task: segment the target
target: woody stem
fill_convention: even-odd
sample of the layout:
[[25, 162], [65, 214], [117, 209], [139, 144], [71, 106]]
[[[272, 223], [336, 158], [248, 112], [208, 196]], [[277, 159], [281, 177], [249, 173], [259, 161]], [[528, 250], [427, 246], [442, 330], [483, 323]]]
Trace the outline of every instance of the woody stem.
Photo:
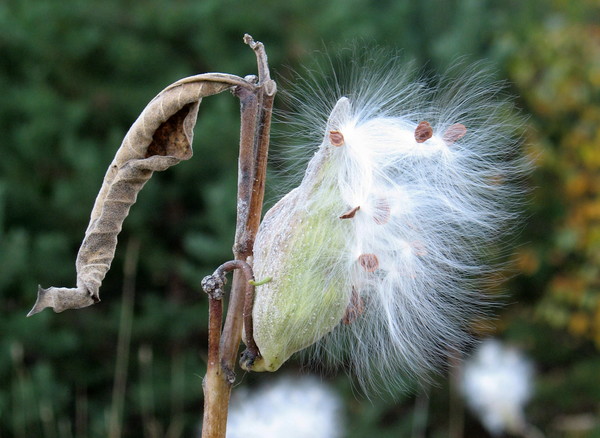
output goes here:
[[[225, 323], [221, 333], [222, 313], [222, 300], [210, 298], [209, 321], [209, 359], [206, 376], [203, 385], [205, 396], [202, 438], [225, 438], [228, 407], [232, 384], [235, 379], [234, 369], [241, 339], [242, 327], [246, 318], [246, 327], [251, 331], [251, 302], [254, 290], [248, 290], [249, 282], [252, 278], [251, 270], [245, 268], [251, 260], [253, 245], [260, 221], [263, 202], [272, 108], [276, 87], [275, 83], [270, 77], [266, 53], [262, 44], [253, 40], [249, 35], [245, 35], [244, 40], [256, 53], [259, 75], [256, 87], [239, 86], [234, 88], [234, 93], [241, 101], [241, 115], [240, 150], [238, 165], [237, 221], [233, 252], [236, 260], [222, 265], [235, 270], [234, 274]], [[251, 332], [248, 342], [253, 343]]]

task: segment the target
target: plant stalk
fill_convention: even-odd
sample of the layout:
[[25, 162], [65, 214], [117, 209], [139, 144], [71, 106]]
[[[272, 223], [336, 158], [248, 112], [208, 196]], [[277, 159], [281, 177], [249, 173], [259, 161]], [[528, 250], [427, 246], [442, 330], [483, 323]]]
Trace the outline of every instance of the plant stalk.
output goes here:
[[225, 324], [221, 333], [223, 305], [221, 299], [209, 298], [209, 360], [203, 386], [205, 396], [202, 434], [202, 438], [225, 438], [228, 408], [232, 384], [235, 380], [235, 365], [241, 340], [247, 292], [248, 281], [252, 279], [244, 265], [249, 268], [255, 237], [259, 227], [263, 203], [272, 108], [276, 87], [275, 83], [270, 77], [266, 53], [262, 44], [253, 40], [249, 35], [245, 35], [244, 40], [255, 52], [257, 59], [259, 76], [255, 89], [239, 86], [234, 89], [234, 94], [240, 99], [241, 113], [240, 151], [238, 165], [237, 220], [233, 251], [235, 260], [245, 263], [230, 265], [225, 271], [235, 269], [230, 295]]
[[109, 438], [119, 438], [122, 436], [123, 412], [127, 381], [127, 370], [129, 362], [133, 311], [135, 296], [135, 277], [139, 253], [140, 243], [138, 239], [133, 239], [128, 242], [125, 258], [122, 303], [119, 327], [119, 332], [117, 344], [117, 357], [115, 367], [115, 373], [112, 396], [112, 401], [109, 418], [109, 430], [108, 434]]

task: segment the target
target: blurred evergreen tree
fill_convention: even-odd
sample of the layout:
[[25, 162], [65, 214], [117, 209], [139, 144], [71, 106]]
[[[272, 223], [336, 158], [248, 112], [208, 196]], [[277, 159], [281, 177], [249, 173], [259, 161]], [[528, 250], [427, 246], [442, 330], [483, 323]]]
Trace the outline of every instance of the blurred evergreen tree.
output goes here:
[[[239, 112], [237, 99], [223, 94], [202, 101], [194, 145], [196, 157], [156, 176], [143, 189], [124, 226], [115, 260], [101, 290], [103, 302], [91, 308], [54, 315], [49, 310], [27, 320], [24, 316], [34, 302], [37, 285], [74, 284], [74, 259], [104, 174], [127, 129], [150, 99], [171, 82], [196, 73], [219, 71], [242, 75], [255, 73], [255, 57], [240, 39], [246, 31], [266, 44], [273, 70], [284, 76], [310, 58], [314, 50], [342, 47], [358, 41], [398, 49], [431, 72], [440, 72], [461, 57], [467, 62], [485, 58], [497, 64], [500, 72], [512, 80], [539, 131], [532, 141], [545, 147], [538, 177], [542, 188], [525, 238], [534, 241], [519, 254], [519, 266], [530, 274], [517, 286], [524, 304], [544, 315], [554, 308], [566, 315], [557, 326], [597, 340], [598, 333], [596, 200], [597, 190], [597, 66], [597, 10], [590, 0], [582, 11], [568, 1], [555, 0], [549, 9], [544, 1], [440, 0], [406, 1], [382, 0], [306, 0], [235, 2], [230, 0], [64, 1], [4, 0], [0, 5], [0, 151], [0, 382], [0, 436], [29, 437], [107, 436], [107, 416], [110, 411], [126, 246], [133, 239], [141, 242], [133, 320], [123, 436], [194, 436], [200, 416], [206, 330], [206, 301], [200, 293], [199, 280], [230, 256], [233, 241]], [[412, 401], [360, 403], [353, 399], [350, 383], [343, 377], [337, 384], [348, 396], [349, 437], [409, 435], [413, 417]], [[558, 349], [554, 356], [545, 351], [550, 340], [542, 322], [528, 323], [508, 312], [506, 335], [538, 345], [535, 351], [548, 367], [555, 360], [571, 363], [580, 389], [586, 386], [598, 365], [588, 361], [573, 364], [572, 349]], [[447, 436], [447, 388], [444, 384], [431, 395], [430, 436]], [[247, 375], [243, 384], [270, 377]], [[590, 384], [585, 408], [597, 388]], [[548, 385], [544, 396], [557, 395]]]

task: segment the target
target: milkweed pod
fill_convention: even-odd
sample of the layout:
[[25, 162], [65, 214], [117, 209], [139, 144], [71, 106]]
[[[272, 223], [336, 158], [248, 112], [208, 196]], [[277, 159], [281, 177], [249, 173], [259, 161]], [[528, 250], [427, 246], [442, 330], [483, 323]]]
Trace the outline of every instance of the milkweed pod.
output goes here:
[[253, 312], [254, 337], [261, 354], [249, 368], [254, 371], [275, 371], [295, 352], [313, 344], [336, 327], [343, 317], [350, 301], [352, 289], [349, 279], [340, 274], [346, 270], [344, 252], [347, 236], [351, 229], [347, 222], [339, 219], [340, 214], [347, 209], [336, 183], [336, 164], [332, 156], [339, 152], [339, 135], [331, 136], [330, 132], [336, 132], [340, 121], [347, 118], [350, 108], [349, 99], [343, 98], [338, 101], [329, 118], [324, 138], [318, 151], [310, 162], [302, 183], [283, 198], [268, 211], [262, 222], [256, 238], [254, 249], [254, 274], [257, 279], [272, 277], [271, 281], [257, 287]]
[[[380, 62], [351, 62], [360, 70], [349, 72], [350, 83], [334, 83], [329, 94], [323, 86], [304, 83], [319, 93], [302, 108], [308, 94], [304, 88], [295, 103], [301, 108], [300, 116], [291, 121], [321, 144], [308, 166], [302, 182], [267, 213], [257, 235], [254, 250], [255, 279], [272, 278], [271, 282], [256, 287], [253, 312], [255, 341], [262, 355], [249, 369], [274, 371], [295, 352], [315, 343], [310, 356], [321, 364], [348, 367], [365, 388], [389, 390], [405, 383], [407, 377], [421, 380], [444, 364], [450, 352], [459, 351], [472, 340], [469, 330], [472, 319], [484, 316], [489, 307], [480, 282], [498, 269], [497, 248], [513, 225], [525, 198], [521, 177], [530, 169], [526, 160], [521, 159], [510, 102], [503, 98], [500, 87], [490, 84], [486, 75], [474, 68], [440, 81], [437, 88], [415, 79], [409, 67], [387, 56]], [[326, 123], [316, 119], [329, 107], [332, 94], [349, 96], [338, 100]]]

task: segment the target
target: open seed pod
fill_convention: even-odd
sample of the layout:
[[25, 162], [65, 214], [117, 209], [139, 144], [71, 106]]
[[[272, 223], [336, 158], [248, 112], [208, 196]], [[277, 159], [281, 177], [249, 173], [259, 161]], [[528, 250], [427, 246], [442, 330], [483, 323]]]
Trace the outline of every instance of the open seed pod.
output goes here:
[[[323, 125], [325, 138], [310, 161], [302, 182], [268, 211], [259, 230], [254, 248], [255, 279], [271, 281], [256, 286], [253, 312], [255, 341], [262, 356], [242, 365], [253, 371], [276, 371], [293, 353], [311, 346], [310, 357], [321, 365], [342, 365], [354, 373], [364, 388], [387, 391], [416, 377], [419, 381], [444, 366], [450, 353], [460, 351], [473, 340], [470, 326], [475, 318], [484, 318], [490, 308], [484, 289], [488, 282], [498, 282], [499, 256], [508, 245], [498, 245], [515, 224], [525, 192], [520, 184], [530, 165], [519, 154], [515, 125], [510, 123], [510, 105], [482, 73], [474, 69], [465, 71], [464, 80], [442, 79], [436, 88], [415, 80], [408, 68], [397, 60], [367, 63], [350, 74], [350, 83], [334, 83], [330, 93], [318, 84], [303, 87], [295, 104], [308, 101], [292, 121], [314, 138], [324, 135], [311, 129]], [[347, 95], [338, 100], [326, 123], [319, 120], [318, 110], [328, 107], [331, 96]], [[306, 97], [312, 89], [320, 93], [312, 100]]]

